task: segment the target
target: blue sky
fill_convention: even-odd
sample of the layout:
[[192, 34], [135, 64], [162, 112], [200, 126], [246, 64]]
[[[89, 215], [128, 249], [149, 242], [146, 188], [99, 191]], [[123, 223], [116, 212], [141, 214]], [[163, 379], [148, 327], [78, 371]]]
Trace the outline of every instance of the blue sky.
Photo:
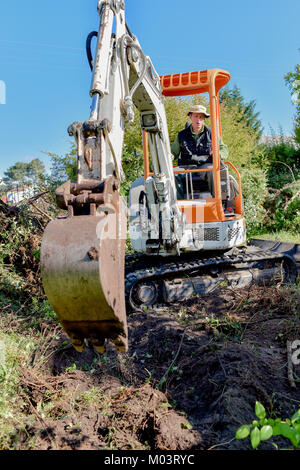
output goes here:
[[[293, 70], [300, 58], [300, 43], [299, 30], [300, 0], [256, 0], [249, 2], [234, 0], [208, 2], [175, 0], [126, 0], [126, 17], [131, 30], [138, 38], [145, 53], [150, 56], [158, 73], [162, 75], [217, 67], [227, 69], [231, 74], [231, 86], [237, 85], [246, 101], [255, 100], [266, 134], [270, 134], [270, 126], [277, 134], [282, 127], [284, 134], [292, 134], [294, 109], [283, 75]], [[6, 87], [6, 104], [0, 104], [0, 174], [19, 160], [27, 162], [38, 157], [49, 167], [50, 158], [41, 151], [66, 154], [71, 146], [66, 127], [74, 121], [88, 119], [90, 105], [89, 90], [91, 76], [85, 53], [85, 39], [89, 32], [98, 28], [97, 0], [11, 0], [0, 4], [0, 83]]]

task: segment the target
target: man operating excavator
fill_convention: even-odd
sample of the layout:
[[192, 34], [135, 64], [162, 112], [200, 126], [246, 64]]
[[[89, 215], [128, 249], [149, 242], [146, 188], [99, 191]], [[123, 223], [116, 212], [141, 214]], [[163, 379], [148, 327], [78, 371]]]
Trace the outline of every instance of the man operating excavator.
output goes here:
[[[201, 105], [195, 105], [190, 108], [188, 113], [191, 123], [187, 123], [187, 127], [178, 133], [171, 147], [171, 151], [174, 159], [178, 159], [177, 163], [179, 167], [198, 167], [202, 169], [207, 168], [212, 168], [212, 145], [211, 132], [210, 128], [205, 125], [205, 119], [210, 116], [207, 112], [205, 106]], [[181, 199], [185, 199], [186, 189], [186, 184], [185, 175], [179, 173], [176, 177], [177, 196]], [[214, 194], [213, 183], [213, 176], [212, 172], [204, 172], [196, 177], [203, 179], [203, 184], [207, 184], [209, 192]], [[219, 143], [220, 147], [221, 168], [225, 167], [222, 160], [226, 160], [228, 156], [228, 148], [220, 137]]]
[[[211, 131], [205, 124], [205, 119], [210, 116], [207, 112], [205, 107], [201, 105], [193, 105], [190, 109], [188, 113], [191, 123], [183, 130], [178, 133], [171, 147], [172, 154], [174, 158], [178, 158], [178, 166], [196, 165], [201, 166], [205, 164], [212, 164], [212, 154]], [[222, 160], [226, 160], [228, 156], [228, 148], [220, 137], [220, 155]]]

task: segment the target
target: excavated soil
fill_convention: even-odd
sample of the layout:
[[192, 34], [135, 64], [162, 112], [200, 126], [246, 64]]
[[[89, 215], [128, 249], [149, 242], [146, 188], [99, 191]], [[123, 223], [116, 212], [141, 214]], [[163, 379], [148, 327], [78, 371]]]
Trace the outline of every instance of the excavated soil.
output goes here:
[[[21, 311], [9, 313], [8, 305], [1, 313], [1, 323], [3, 330], [32, 337], [36, 345], [29, 364], [21, 364], [18, 388], [21, 417], [11, 417], [15, 431], [4, 448], [20, 450], [146, 450], [150, 451], [177, 450], [251, 450], [249, 439], [235, 440], [235, 432], [239, 426], [251, 423], [255, 418], [254, 407], [257, 400], [263, 404], [269, 417], [289, 418], [300, 406], [300, 365], [294, 365], [288, 370], [287, 341], [300, 340], [300, 327], [299, 287], [285, 288], [279, 287], [253, 287], [248, 290], [232, 291], [225, 288], [206, 296], [196, 296], [186, 301], [158, 311], [133, 312], [128, 316], [129, 338], [129, 351], [125, 354], [118, 353], [112, 344], [108, 343], [106, 353], [100, 356], [87, 342], [84, 353], [76, 352], [56, 319], [42, 314], [35, 309], [42, 320], [35, 322], [30, 308], [26, 315]], [[24, 306], [34, 295], [43, 306], [43, 295], [39, 271], [39, 258], [33, 255], [39, 247], [42, 231], [37, 229], [14, 251], [4, 259], [4, 265], [12, 266], [25, 281], [23, 289], [18, 291]], [[274, 449], [272, 442], [280, 447], [287, 447], [287, 440], [277, 437], [262, 443], [259, 449]], [[1, 223], [8, 230], [15, 231], [7, 206], [3, 206]], [[10, 285], [6, 293], [14, 302], [14, 292]]]
[[[265, 406], [268, 416], [286, 418], [297, 410], [300, 402], [300, 385], [296, 380], [294, 389], [288, 379], [286, 341], [299, 339], [299, 294], [289, 290], [253, 287], [250, 291], [235, 292], [226, 290], [204, 297], [197, 297], [163, 311], [142, 313], [136, 312], [129, 315], [129, 352], [121, 355], [109, 343], [105, 355], [99, 355], [88, 345], [83, 353], [76, 353], [59, 326], [41, 325], [43, 338], [52, 337], [42, 375], [29, 369], [23, 371], [23, 388], [28, 404], [28, 415], [33, 417], [34, 424], [18, 430], [18, 449], [46, 449], [191, 450], [229, 450], [252, 449], [248, 440], [236, 440], [234, 436], [238, 427], [255, 419], [254, 408], [256, 399]], [[49, 400], [55, 396], [55, 404], [44, 419], [38, 409], [38, 405], [48, 392]], [[38, 363], [42, 351], [37, 350], [32, 364]], [[273, 449], [272, 444], [267, 440], [260, 449]], [[273, 442], [284, 447], [283, 438], [273, 438]], [[294, 377], [300, 377], [300, 366], [294, 366]], [[85, 396], [85, 401], [78, 398]]]

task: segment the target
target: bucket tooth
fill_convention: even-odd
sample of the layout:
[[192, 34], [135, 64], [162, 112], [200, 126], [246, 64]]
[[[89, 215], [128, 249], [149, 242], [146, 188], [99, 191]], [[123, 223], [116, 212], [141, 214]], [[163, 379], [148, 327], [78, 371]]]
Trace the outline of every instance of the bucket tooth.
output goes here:
[[95, 350], [100, 354], [104, 354], [106, 351], [106, 346], [103, 344], [102, 346], [98, 345], [94, 345]]
[[126, 352], [128, 349], [127, 338], [121, 337], [123, 336], [118, 336], [117, 338], [113, 340], [114, 344], [116, 348], [119, 352]]
[[106, 351], [105, 339], [97, 337], [93, 337], [92, 335], [90, 336], [92, 344], [96, 351], [101, 354], [104, 354]]
[[74, 334], [72, 334], [71, 333], [70, 338], [72, 342], [73, 347], [79, 352], [83, 352], [85, 347], [83, 338], [78, 335]]
[[105, 343], [105, 337], [100, 334], [96, 331], [95, 332], [91, 332], [89, 336], [91, 340], [91, 342], [96, 351], [102, 354], [104, 354], [106, 350]]

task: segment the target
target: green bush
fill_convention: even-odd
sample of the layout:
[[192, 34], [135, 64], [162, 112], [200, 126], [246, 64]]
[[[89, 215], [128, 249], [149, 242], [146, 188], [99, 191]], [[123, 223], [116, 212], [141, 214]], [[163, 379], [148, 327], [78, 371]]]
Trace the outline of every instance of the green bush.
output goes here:
[[275, 192], [270, 193], [263, 204], [267, 212], [265, 223], [266, 228], [274, 231], [281, 230], [287, 230], [300, 231], [300, 179], [292, 183]]
[[289, 142], [287, 143], [282, 139], [280, 143], [272, 146], [259, 146], [258, 158], [252, 158], [252, 165], [249, 170], [242, 170], [242, 175], [243, 191], [245, 203], [245, 214], [248, 227], [248, 233], [255, 235], [259, 233], [269, 231], [273, 232], [284, 231], [292, 232], [299, 231], [300, 225], [300, 149], [298, 149]]
[[289, 144], [282, 142], [278, 145], [265, 148], [265, 159], [267, 170], [268, 186], [272, 188], [279, 189], [288, 184], [300, 178], [300, 150]]
[[245, 217], [248, 233], [253, 233], [264, 225], [266, 210], [264, 207], [264, 201], [268, 195], [266, 171], [258, 168], [241, 169], [242, 188], [243, 192]]
[[[235, 435], [236, 439], [243, 439], [249, 437], [253, 449], [257, 448], [261, 442], [269, 439], [273, 436], [281, 436], [289, 440], [294, 448], [300, 448], [300, 409], [289, 419], [283, 420], [279, 418], [273, 419], [266, 419], [266, 412], [264, 407], [260, 402], [256, 401], [255, 406], [255, 412], [256, 416], [259, 420], [254, 420], [251, 425], [242, 425], [237, 431]], [[272, 443], [276, 449], [278, 448], [276, 444]]]

